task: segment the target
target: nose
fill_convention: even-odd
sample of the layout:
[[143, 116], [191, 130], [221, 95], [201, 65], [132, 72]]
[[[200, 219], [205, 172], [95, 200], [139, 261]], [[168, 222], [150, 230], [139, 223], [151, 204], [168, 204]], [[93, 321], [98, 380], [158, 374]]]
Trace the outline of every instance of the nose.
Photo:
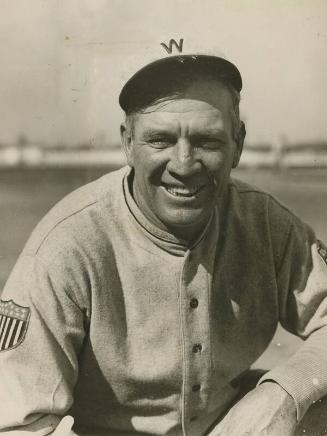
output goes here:
[[189, 141], [183, 138], [178, 141], [175, 145], [172, 150], [172, 155], [167, 165], [168, 171], [173, 174], [182, 177], [189, 177], [201, 171], [201, 161], [197, 160], [195, 155], [195, 151]]

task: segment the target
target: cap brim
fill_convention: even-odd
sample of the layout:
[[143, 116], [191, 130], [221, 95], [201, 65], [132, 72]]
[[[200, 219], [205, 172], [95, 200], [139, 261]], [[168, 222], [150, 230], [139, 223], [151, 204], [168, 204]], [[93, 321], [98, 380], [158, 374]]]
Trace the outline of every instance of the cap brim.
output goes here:
[[187, 54], [189, 55], [182, 55], [172, 56], [157, 60], [145, 66], [136, 72], [126, 83], [122, 89], [119, 98], [119, 103], [124, 112], [133, 105], [133, 98], [137, 96], [136, 89], [144, 88], [145, 93], [149, 82], [157, 81], [157, 83], [170, 73], [175, 74], [181, 64], [186, 66], [191, 71], [200, 68], [214, 75], [218, 78], [227, 82], [240, 92], [242, 88], [242, 80], [240, 72], [234, 64], [220, 57], [209, 55]]

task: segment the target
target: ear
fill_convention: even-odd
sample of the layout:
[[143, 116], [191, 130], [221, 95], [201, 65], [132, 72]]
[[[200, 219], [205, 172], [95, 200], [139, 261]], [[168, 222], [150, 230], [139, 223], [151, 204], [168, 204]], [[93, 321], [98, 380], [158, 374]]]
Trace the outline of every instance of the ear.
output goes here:
[[126, 158], [128, 165], [133, 168], [133, 157], [132, 142], [132, 138], [131, 134], [130, 129], [128, 129], [125, 122], [121, 124], [120, 129], [121, 140]]
[[243, 146], [246, 134], [246, 130], [245, 125], [243, 121], [241, 121], [240, 124], [240, 128], [238, 136], [236, 139], [236, 143], [237, 147], [235, 153], [233, 161], [233, 166], [231, 167], [235, 168], [238, 166], [243, 149]]

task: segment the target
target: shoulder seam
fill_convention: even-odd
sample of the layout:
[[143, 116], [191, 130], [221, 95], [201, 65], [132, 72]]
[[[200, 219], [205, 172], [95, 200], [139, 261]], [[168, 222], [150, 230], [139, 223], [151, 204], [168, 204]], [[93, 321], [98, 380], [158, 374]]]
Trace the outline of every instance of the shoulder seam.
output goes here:
[[[49, 271], [49, 269], [48, 265], [44, 262], [43, 258], [39, 256], [37, 256], [37, 253], [32, 254], [24, 253], [26, 254], [21, 254], [20, 258], [28, 258], [33, 260], [37, 263], [42, 266], [42, 269], [49, 275], [53, 274]], [[59, 276], [59, 275], [56, 270], [55, 272], [57, 277], [58, 282], [60, 282], [64, 289], [65, 285], [66, 287], [70, 292], [70, 294], [67, 294], [71, 302], [80, 310], [81, 310], [81, 308], [76, 297], [76, 295], [71, 288], [72, 287], [67, 287], [64, 283]], [[71, 298], [73, 294], [74, 298]]]
[[254, 193], [259, 194], [267, 198], [275, 203], [291, 215], [293, 218], [298, 219], [298, 217], [285, 205], [277, 199], [271, 194], [267, 192], [265, 192], [259, 189], [246, 189], [248, 190], [238, 189], [238, 188], [235, 184], [231, 184], [231, 186], [235, 189], [241, 194]]
[[34, 255], [37, 255], [41, 247], [52, 231], [62, 223], [73, 216], [79, 213], [97, 203], [98, 203], [98, 200], [96, 200], [66, 216], [55, 223], [44, 236], [40, 242], [35, 250], [32, 251], [34, 251]]
[[291, 223], [285, 231], [283, 236], [283, 240], [285, 241], [283, 245], [282, 254], [280, 262], [280, 265], [278, 265], [278, 269], [276, 272], [276, 279], [278, 280], [283, 263], [285, 256], [286, 250], [289, 240], [291, 232], [292, 226], [293, 226]]

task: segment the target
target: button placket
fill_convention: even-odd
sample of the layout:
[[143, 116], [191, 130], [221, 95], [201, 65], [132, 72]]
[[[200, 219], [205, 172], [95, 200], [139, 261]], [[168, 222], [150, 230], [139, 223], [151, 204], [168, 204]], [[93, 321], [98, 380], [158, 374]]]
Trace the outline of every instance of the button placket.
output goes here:
[[184, 425], [186, 426], [191, 423], [191, 418], [200, 414], [205, 410], [206, 406], [210, 373], [210, 367], [209, 336], [208, 332], [209, 326], [208, 307], [207, 273], [205, 269], [197, 260], [195, 252], [191, 258], [189, 254], [186, 258], [183, 271], [184, 296], [185, 320], [184, 330], [185, 334], [185, 359], [187, 359], [186, 368], [187, 377], [185, 381], [184, 414]]

